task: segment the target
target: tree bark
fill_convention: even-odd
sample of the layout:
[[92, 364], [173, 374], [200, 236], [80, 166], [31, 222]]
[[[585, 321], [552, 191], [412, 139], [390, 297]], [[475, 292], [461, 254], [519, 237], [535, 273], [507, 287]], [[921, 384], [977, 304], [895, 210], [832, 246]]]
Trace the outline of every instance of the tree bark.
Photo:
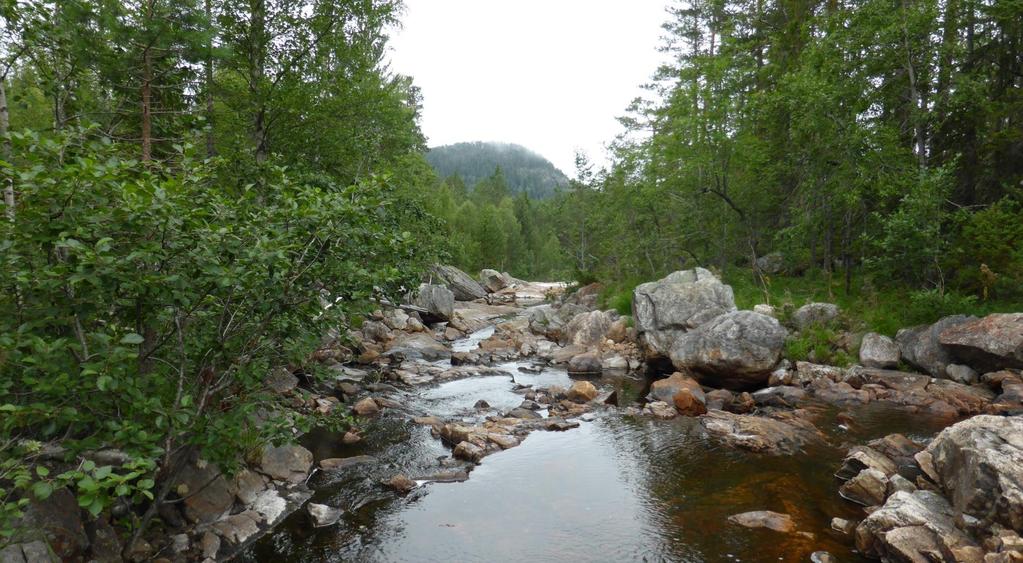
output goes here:
[[207, 54], [205, 64], [205, 93], [207, 126], [206, 143], [206, 151], [208, 159], [215, 156], [215, 140], [213, 127], [214, 109], [213, 84], [214, 73], [213, 64], [213, 25], [212, 4], [211, 0], [205, 0], [204, 7], [208, 25]]
[[[6, 98], [6, 94], [4, 80], [0, 79], [0, 143], [2, 143], [2, 157], [4, 161], [10, 162], [12, 153], [11, 143], [8, 136], [9, 124], [9, 112]], [[15, 203], [16, 203], [13, 182], [13, 176], [9, 176], [4, 184], [3, 193], [5, 215], [9, 221], [14, 222], [16, 216]]]

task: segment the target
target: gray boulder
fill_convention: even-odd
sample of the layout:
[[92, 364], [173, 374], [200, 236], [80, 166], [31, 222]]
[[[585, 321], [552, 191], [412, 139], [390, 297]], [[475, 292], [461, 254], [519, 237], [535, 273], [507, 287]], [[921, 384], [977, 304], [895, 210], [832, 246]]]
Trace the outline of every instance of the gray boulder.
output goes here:
[[785, 266], [784, 257], [781, 252], [773, 252], [757, 258], [756, 263], [757, 268], [764, 273], [769, 274], [777, 274], [783, 271]]
[[920, 490], [912, 492], [899, 491], [890, 496], [882, 507], [874, 511], [857, 526], [855, 533], [856, 546], [866, 556], [887, 561], [950, 561], [961, 560], [956, 555], [976, 546], [972, 540], [955, 525], [955, 512], [946, 499], [933, 491]]
[[647, 357], [656, 358], [667, 357], [679, 336], [723, 314], [736, 311], [733, 292], [730, 286], [724, 284], [708, 270], [700, 268], [678, 271], [658, 281], [645, 283], [636, 287], [633, 293], [633, 313], [637, 334], [646, 349]]
[[573, 356], [568, 364], [567, 370], [570, 375], [601, 375], [603, 367], [599, 356], [593, 353], [583, 353]]
[[864, 366], [874, 368], [893, 368], [897, 366], [900, 359], [900, 350], [898, 344], [890, 338], [876, 333], [866, 333], [862, 339], [859, 351], [860, 363]]
[[949, 328], [977, 319], [975, 317], [960, 315], [954, 315], [943, 318], [931, 325], [923, 325], [899, 330], [895, 339], [900, 347], [902, 359], [908, 364], [937, 378], [946, 378], [945, 369], [947, 365], [954, 362], [949, 350], [939, 340], [939, 335]]
[[617, 318], [617, 313], [613, 311], [593, 311], [576, 315], [565, 327], [563, 331], [563, 338], [570, 344], [589, 348], [597, 346], [605, 341], [613, 323]]
[[385, 355], [406, 360], [421, 360], [432, 361], [451, 358], [451, 350], [428, 333], [401, 333], [399, 337], [389, 343]]
[[778, 364], [787, 335], [786, 331], [775, 318], [750, 311], [737, 311], [721, 315], [695, 329], [678, 336], [669, 353], [672, 362], [677, 369], [695, 371], [710, 383], [729, 388], [745, 388], [766, 383], [774, 367]]
[[1017, 531], [1023, 531], [1023, 418], [980, 415], [958, 423], [942, 431], [921, 455], [929, 455], [932, 464], [924, 469], [946, 494], [956, 510], [980, 521], [985, 528], [997, 523]]
[[447, 287], [453, 292], [455, 300], [460, 301], [471, 301], [486, 297], [486, 291], [479, 283], [466, 273], [452, 266], [438, 264], [433, 266], [432, 271], [433, 277], [433, 281]]
[[429, 284], [424, 283], [419, 286], [419, 291], [413, 304], [427, 311], [420, 314], [425, 322], [442, 322], [450, 320], [453, 316], [454, 310], [454, 293], [446, 287], [441, 285]]
[[829, 303], [810, 303], [800, 307], [793, 313], [792, 318], [793, 325], [799, 330], [804, 330], [813, 326], [822, 326], [830, 324], [837, 319], [839, 313], [839, 309], [836, 305]]
[[314, 503], [309, 503], [306, 508], [314, 527], [317, 528], [332, 526], [338, 522], [343, 514], [343, 510], [325, 505]]
[[1023, 313], [992, 314], [980, 319], [969, 321], [945, 328], [939, 335], [938, 342], [950, 350], [953, 356], [971, 367], [985, 372], [1011, 368], [1023, 368]]
[[173, 490], [183, 498], [184, 512], [189, 521], [195, 523], [208, 523], [218, 519], [229, 511], [233, 505], [238, 488], [234, 482], [225, 478], [217, 467], [211, 464], [190, 462], [177, 474]]
[[499, 291], [508, 287], [513, 284], [511, 277], [505, 274], [492, 269], [485, 269], [480, 272], [480, 279], [485, 290], [490, 293], [494, 293]]

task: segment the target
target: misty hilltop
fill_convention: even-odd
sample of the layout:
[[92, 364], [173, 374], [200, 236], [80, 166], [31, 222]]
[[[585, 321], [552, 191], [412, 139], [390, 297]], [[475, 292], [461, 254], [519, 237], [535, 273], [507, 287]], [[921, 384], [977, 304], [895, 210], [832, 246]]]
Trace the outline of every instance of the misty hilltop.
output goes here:
[[569, 181], [568, 177], [544, 157], [520, 145], [488, 142], [465, 142], [431, 148], [426, 155], [428, 161], [441, 177], [460, 176], [467, 186], [472, 186], [493, 174], [496, 167], [500, 167], [510, 190], [514, 193], [526, 192], [531, 198], [546, 198], [553, 194], [557, 188], [567, 186]]

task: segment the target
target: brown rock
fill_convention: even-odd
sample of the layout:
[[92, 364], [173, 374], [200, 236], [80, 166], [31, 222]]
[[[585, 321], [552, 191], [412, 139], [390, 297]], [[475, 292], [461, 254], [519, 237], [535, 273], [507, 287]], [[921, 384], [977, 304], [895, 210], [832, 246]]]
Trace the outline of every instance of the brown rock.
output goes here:
[[477, 463], [484, 457], [485, 453], [483, 449], [473, 443], [466, 441], [461, 441], [455, 448], [453, 453], [456, 458]]
[[270, 446], [265, 448], [260, 459], [260, 469], [272, 478], [297, 483], [304, 481], [308, 475], [313, 463], [313, 455], [310, 451], [299, 445], [291, 444], [277, 447]]
[[588, 381], [576, 381], [567, 392], [567, 398], [572, 401], [579, 403], [585, 403], [590, 401], [597, 397], [599, 392], [595, 386]]
[[765, 528], [780, 532], [787, 533], [795, 531], [795, 525], [790, 516], [786, 514], [763, 510], [765, 511], [754, 511], [733, 515], [728, 518], [729, 521], [748, 528]]
[[371, 416], [377, 414], [380, 410], [380, 409], [376, 401], [371, 397], [367, 397], [356, 403], [352, 408], [353, 412], [361, 416]]
[[402, 494], [408, 493], [416, 487], [416, 483], [405, 475], [403, 474], [398, 474], [383, 482], [384, 485]]
[[673, 398], [673, 404], [680, 414], [684, 416], [698, 416], [707, 413], [707, 409], [705, 405], [690, 388], [683, 388], [677, 392]]

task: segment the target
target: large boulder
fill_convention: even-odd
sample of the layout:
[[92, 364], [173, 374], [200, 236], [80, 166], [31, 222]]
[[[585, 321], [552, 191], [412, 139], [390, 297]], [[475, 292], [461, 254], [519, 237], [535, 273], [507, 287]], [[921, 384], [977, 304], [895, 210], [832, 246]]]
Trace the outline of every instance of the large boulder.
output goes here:
[[185, 515], [192, 523], [206, 523], [215, 521], [228, 512], [233, 505], [238, 488], [235, 482], [224, 477], [216, 466], [203, 462], [190, 462], [182, 468], [176, 477], [173, 490], [184, 499], [183, 504]]
[[773, 368], [778, 364], [787, 335], [786, 329], [774, 318], [750, 311], [737, 311], [720, 315], [695, 329], [679, 335], [668, 353], [676, 369], [696, 372], [709, 382], [723, 387], [739, 389], [765, 384]]
[[706, 398], [698, 382], [682, 373], [677, 372], [668, 377], [657, 380], [652, 383], [647, 399], [650, 401], [661, 401], [667, 403], [671, 403], [676, 395], [683, 389], [688, 389], [702, 401], [706, 401]]
[[572, 319], [564, 328], [562, 336], [567, 343], [588, 348], [595, 347], [601, 344], [605, 341], [613, 323], [617, 318], [617, 313], [613, 311], [593, 311], [575, 315]]
[[432, 361], [450, 358], [451, 354], [450, 349], [427, 333], [400, 333], [399, 337], [388, 344], [386, 355], [407, 360], [419, 360]]
[[969, 366], [984, 372], [1012, 368], [1023, 368], [1023, 313], [992, 314], [983, 318], [962, 323], [946, 328], [939, 335], [939, 343], [950, 350], [953, 356]]
[[426, 313], [420, 313], [424, 321], [429, 322], [443, 322], [451, 319], [454, 312], [454, 293], [445, 286], [425, 283], [419, 286], [419, 290], [414, 303], [418, 307], [425, 309]]
[[486, 291], [479, 283], [466, 273], [452, 266], [437, 264], [432, 269], [432, 273], [435, 281], [440, 284], [445, 286], [452, 291], [456, 300], [461, 301], [471, 301], [484, 298], [486, 295]]
[[949, 350], [939, 342], [939, 335], [949, 328], [977, 319], [973, 317], [962, 315], [954, 315], [943, 318], [931, 325], [923, 325], [899, 330], [896, 336], [896, 341], [900, 347], [902, 359], [910, 365], [940, 379], [946, 377], [945, 369], [947, 365], [954, 362]]
[[658, 281], [645, 283], [636, 287], [633, 293], [633, 312], [637, 334], [644, 345], [648, 356], [652, 358], [667, 357], [676, 339], [681, 335], [725, 313], [736, 311], [733, 292], [730, 286], [724, 284], [708, 270], [700, 268], [689, 270], [677, 271]]
[[860, 363], [864, 366], [874, 368], [893, 368], [897, 366], [900, 359], [900, 350], [898, 344], [890, 338], [876, 333], [868, 333], [864, 335], [860, 345], [859, 354]]
[[780, 273], [784, 270], [785, 264], [783, 253], [778, 252], [773, 252], [757, 258], [756, 263], [757, 268], [764, 273], [769, 274], [776, 274]]
[[543, 336], [554, 341], [562, 340], [566, 325], [578, 315], [587, 312], [582, 306], [573, 304], [564, 304], [559, 307], [547, 304], [530, 308], [527, 316], [529, 330], [535, 334]]
[[946, 494], [956, 510], [979, 520], [985, 528], [997, 523], [1023, 533], [1023, 418], [980, 415], [958, 423], [942, 431], [924, 451], [931, 461], [928, 472]]
[[814, 326], [820, 326], [827, 325], [835, 321], [838, 317], [839, 313], [839, 309], [836, 305], [829, 303], [809, 303], [798, 308], [792, 315], [792, 323], [797, 329], [801, 331]]
[[890, 561], [924, 562], [929, 561], [957, 561], [971, 548], [976, 548], [974, 542], [955, 525], [955, 511], [944, 497], [933, 491], [920, 490], [911, 492], [899, 491], [890, 496], [882, 507], [874, 511], [857, 526], [855, 533], [856, 546], [865, 556]]
[[49, 556], [46, 543], [59, 560], [68, 561], [80, 560], [81, 556], [90, 544], [81, 516], [82, 512], [74, 495], [67, 488], [61, 487], [53, 491], [51, 495], [44, 500], [33, 500], [27, 507], [22, 518], [14, 523], [16, 527], [26, 531], [32, 536], [25, 539], [45, 541], [33, 542], [21, 546], [25, 556], [25, 560], [31, 562], [52, 560], [44, 558]]
[[492, 269], [485, 269], [480, 271], [480, 279], [484, 288], [487, 292], [494, 293], [511, 286], [513, 282], [510, 276]]

